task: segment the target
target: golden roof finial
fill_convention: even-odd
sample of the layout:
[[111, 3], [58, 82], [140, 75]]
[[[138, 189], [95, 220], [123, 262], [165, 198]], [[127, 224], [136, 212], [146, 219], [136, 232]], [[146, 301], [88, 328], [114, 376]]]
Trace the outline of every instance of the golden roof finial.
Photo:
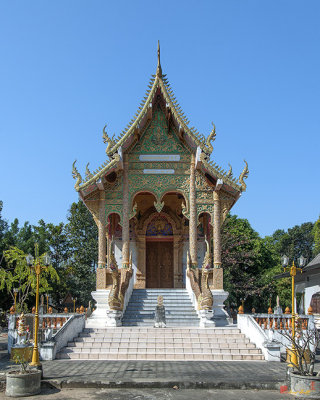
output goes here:
[[158, 39], [158, 47], [157, 54], [158, 60], [157, 71], [157, 75], [160, 77], [162, 77], [162, 70], [160, 60], [160, 43]]

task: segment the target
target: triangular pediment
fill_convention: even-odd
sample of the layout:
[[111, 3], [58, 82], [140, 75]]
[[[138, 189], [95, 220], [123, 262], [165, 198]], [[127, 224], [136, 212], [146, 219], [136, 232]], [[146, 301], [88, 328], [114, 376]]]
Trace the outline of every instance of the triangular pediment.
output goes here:
[[[216, 134], [214, 125], [210, 134], [206, 137], [198, 132], [194, 127], [189, 127], [189, 121], [183, 112], [176, 99], [166, 76], [162, 71], [160, 63], [160, 49], [158, 49], [158, 64], [156, 74], [152, 76], [146, 93], [136, 113], [127, 126], [118, 137], [109, 136], [105, 127], [103, 131], [103, 141], [107, 144], [106, 153], [109, 159], [95, 171], [91, 173], [87, 166], [84, 180], [73, 163], [73, 176], [76, 180], [75, 187], [77, 191], [82, 190], [85, 195], [97, 189], [102, 190], [106, 183], [108, 175], [122, 169], [123, 155], [127, 153], [133, 162], [143, 161], [140, 156], [151, 154], [164, 156], [163, 161], [173, 162], [177, 161], [190, 162], [190, 152], [196, 155], [197, 168], [201, 168], [205, 174], [212, 178], [214, 183], [221, 179], [232, 192], [236, 193], [246, 190], [246, 185], [244, 181], [248, 175], [248, 169], [247, 162], [243, 171], [238, 179], [234, 178], [231, 169], [227, 172], [221, 168], [210, 159]], [[183, 164], [180, 168], [185, 170]]]
[[147, 125], [139, 140], [130, 151], [130, 153], [151, 154], [181, 154], [190, 153], [186, 146], [179, 139], [175, 129], [166, 118], [166, 114], [159, 103], [154, 106], [151, 120]]

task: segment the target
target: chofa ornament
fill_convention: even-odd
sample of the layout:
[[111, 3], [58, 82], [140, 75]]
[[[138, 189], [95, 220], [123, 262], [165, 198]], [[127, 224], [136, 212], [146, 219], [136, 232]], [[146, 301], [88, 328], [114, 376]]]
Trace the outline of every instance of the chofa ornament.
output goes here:
[[239, 177], [239, 181], [241, 185], [241, 191], [246, 191], [246, 186], [247, 188], [246, 182], [245, 184], [244, 179], [247, 179], [249, 174], [248, 164], [245, 159], [244, 162], [245, 162], [245, 166], [242, 172]]

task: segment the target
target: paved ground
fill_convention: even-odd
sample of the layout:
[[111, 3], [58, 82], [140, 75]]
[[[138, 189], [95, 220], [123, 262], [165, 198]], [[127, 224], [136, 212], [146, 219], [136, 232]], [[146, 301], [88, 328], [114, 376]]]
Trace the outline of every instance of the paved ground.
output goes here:
[[[210, 389], [261, 389], [278, 390], [285, 381], [286, 377], [286, 364], [273, 362], [229, 362], [211, 362], [207, 361], [197, 362], [136, 361], [99, 361], [56, 360], [43, 362], [43, 380], [59, 388], [115, 388], [119, 387], [126, 388], [170, 388], [177, 386], [182, 389], [197, 389], [201, 388]], [[5, 378], [5, 372], [15, 366], [7, 358], [0, 361], [0, 380]]]
[[253, 362], [180, 362], [150, 361], [82, 361], [57, 360], [43, 363], [44, 379], [57, 382], [60, 387], [71, 386], [76, 386], [82, 381], [88, 385], [93, 384], [99, 387], [114, 387], [119, 386], [130, 387], [172, 387], [176, 385], [182, 388], [196, 388], [205, 387], [210, 388], [225, 387], [239, 389], [244, 387], [248, 388], [269, 389], [279, 387], [281, 382], [285, 382], [286, 372], [286, 365], [281, 363]]
[[[75, 399], [88, 400], [86, 399], [95, 400], [101, 399], [112, 400], [183, 400], [194, 400], [198, 399], [205, 400], [258, 400], [290, 400], [295, 397], [287, 394], [282, 394], [278, 391], [264, 390], [253, 390], [249, 391], [245, 390], [220, 390], [192, 389], [184, 390], [170, 388], [172, 389], [61, 389], [42, 389], [41, 395], [33, 396], [32, 399], [63, 400], [71, 400]], [[0, 399], [9, 399], [4, 394], [0, 392]]]

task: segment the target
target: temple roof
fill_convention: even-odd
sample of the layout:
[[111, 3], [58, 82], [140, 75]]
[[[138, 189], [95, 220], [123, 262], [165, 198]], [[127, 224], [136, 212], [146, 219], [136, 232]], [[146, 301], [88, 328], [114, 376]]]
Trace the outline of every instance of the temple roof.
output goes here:
[[109, 137], [106, 131], [106, 125], [103, 129], [103, 140], [107, 145], [106, 152], [110, 159], [105, 162], [95, 171], [91, 173], [88, 168], [88, 163], [86, 169], [86, 176], [84, 181], [73, 162], [73, 177], [77, 180], [75, 187], [77, 191], [85, 188], [98, 181], [109, 171], [115, 168], [122, 160], [122, 150], [124, 150], [130, 145], [135, 134], [143, 128], [147, 119], [148, 113], [153, 104], [154, 97], [160, 92], [166, 104], [167, 110], [170, 110], [170, 114], [175, 121], [175, 125], [188, 144], [195, 152], [200, 148], [200, 161], [203, 168], [206, 172], [218, 179], [222, 179], [226, 184], [232, 187], [236, 192], [246, 191], [246, 185], [243, 180], [247, 177], [249, 172], [247, 163], [245, 161], [245, 167], [238, 180], [233, 177], [231, 165], [228, 172], [224, 170], [215, 163], [210, 160], [210, 156], [213, 150], [212, 144], [216, 137], [215, 126], [212, 122], [213, 128], [207, 138], [193, 127], [189, 127], [189, 121], [183, 112], [176, 99], [165, 74], [162, 73], [160, 58], [160, 46], [158, 41], [158, 60], [156, 74], [151, 77], [146, 93], [136, 113], [127, 126], [116, 139], [114, 136]]

